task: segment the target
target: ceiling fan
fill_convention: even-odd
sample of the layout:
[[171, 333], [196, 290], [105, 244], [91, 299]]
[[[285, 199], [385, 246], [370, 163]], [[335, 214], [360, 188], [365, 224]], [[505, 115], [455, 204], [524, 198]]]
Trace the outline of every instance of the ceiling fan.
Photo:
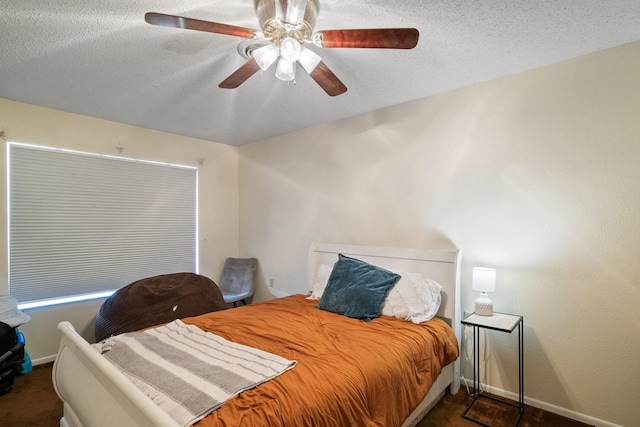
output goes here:
[[196, 30], [233, 36], [252, 40], [239, 46], [239, 52], [249, 60], [218, 85], [227, 89], [237, 88], [259, 70], [266, 70], [277, 61], [275, 76], [282, 81], [294, 81], [298, 63], [328, 95], [335, 96], [346, 92], [347, 88], [322, 60], [318, 54], [303, 45], [310, 44], [323, 48], [367, 48], [412, 49], [417, 45], [419, 34], [416, 28], [389, 28], [326, 30], [314, 31], [316, 19], [319, 9], [319, 0], [254, 0], [254, 8], [258, 18], [261, 30], [173, 15], [151, 12], [145, 14], [145, 21], [150, 24], [169, 27]]

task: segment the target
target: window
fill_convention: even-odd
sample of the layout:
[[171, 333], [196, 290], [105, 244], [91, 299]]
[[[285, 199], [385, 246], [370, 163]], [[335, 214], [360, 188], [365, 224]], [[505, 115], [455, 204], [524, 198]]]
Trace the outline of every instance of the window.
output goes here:
[[9, 291], [19, 302], [22, 309], [31, 307], [107, 295], [130, 282], [149, 276], [185, 271], [198, 273], [197, 222], [197, 168], [149, 162], [14, 143], [9, 143], [7, 152], [9, 240]]

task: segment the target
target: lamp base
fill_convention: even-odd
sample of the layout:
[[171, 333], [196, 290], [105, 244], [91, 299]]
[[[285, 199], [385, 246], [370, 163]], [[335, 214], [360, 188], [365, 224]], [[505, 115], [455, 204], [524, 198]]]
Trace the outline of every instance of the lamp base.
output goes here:
[[475, 314], [482, 316], [493, 316], [493, 304], [486, 293], [481, 293], [479, 297], [475, 300]]

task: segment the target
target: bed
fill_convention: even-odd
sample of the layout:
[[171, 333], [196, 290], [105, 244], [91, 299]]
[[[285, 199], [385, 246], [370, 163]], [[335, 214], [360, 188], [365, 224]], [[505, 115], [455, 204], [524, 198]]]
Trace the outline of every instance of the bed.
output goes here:
[[[195, 427], [214, 427], [238, 425], [258, 426], [333, 426], [338, 425], [387, 426], [414, 426], [447, 390], [455, 394], [459, 388], [458, 338], [460, 334], [459, 273], [459, 251], [394, 248], [314, 243], [310, 249], [308, 265], [309, 289], [313, 290], [320, 268], [333, 265], [341, 254], [393, 271], [418, 273], [442, 284], [441, 302], [435, 319], [419, 324], [389, 316], [381, 316], [369, 322], [351, 318], [316, 308], [320, 304], [304, 295], [292, 295], [264, 302], [183, 319], [185, 324], [193, 325], [225, 338], [297, 361], [297, 365], [280, 376], [233, 397], [212, 413], [196, 423]], [[181, 425], [163, 412], [120, 371], [78, 334], [69, 322], [60, 322], [59, 329], [62, 335], [59, 351], [54, 364], [53, 380], [56, 391], [64, 404], [64, 415], [60, 422], [61, 427], [144, 426], [176, 426]], [[385, 365], [391, 354], [399, 354], [403, 361]], [[395, 368], [416, 362], [415, 366], [404, 371]], [[351, 395], [343, 394], [354, 386]], [[441, 337], [427, 340], [426, 336]]]

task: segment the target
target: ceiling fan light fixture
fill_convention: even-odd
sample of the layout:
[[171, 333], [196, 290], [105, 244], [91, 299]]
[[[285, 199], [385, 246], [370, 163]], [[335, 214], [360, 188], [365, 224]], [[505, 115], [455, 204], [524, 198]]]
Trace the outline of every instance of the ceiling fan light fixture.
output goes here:
[[319, 0], [253, 0], [255, 10], [261, 30], [173, 15], [151, 12], [145, 13], [145, 21], [153, 25], [201, 31], [238, 37], [245, 39], [237, 48], [239, 54], [248, 60], [217, 86], [226, 89], [237, 88], [261, 69], [266, 71], [278, 59], [275, 75], [279, 79], [285, 81], [294, 81], [297, 61], [316, 83], [330, 96], [336, 96], [346, 92], [347, 88], [314, 51], [308, 49], [302, 45], [310, 42], [321, 48], [411, 49], [416, 46], [419, 38], [419, 31], [414, 28], [391, 28], [345, 29], [314, 31], [315, 24], [319, 8]]
[[275, 62], [279, 55], [279, 51], [276, 45], [272, 44], [268, 44], [252, 51], [251, 55], [262, 70], [266, 70]]
[[288, 61], [294, 62], [298, 60], [302, 51], [302, 47], [299, 41], [291, 37], [288, 37], [283, 39], [280, 45], [280, 56], [284, 59]]
[[282, 56], [278, 62], [278, 63], [275, 75], [279, 79], [283, 81], [290, 81], [294, 80], [295, 76], [295, 62], [289, 61]]
[[301, 65], [309, 75], [316, 68], [321, 61], [321, 57], [310, 49], [303, 47], [298, 60]]

